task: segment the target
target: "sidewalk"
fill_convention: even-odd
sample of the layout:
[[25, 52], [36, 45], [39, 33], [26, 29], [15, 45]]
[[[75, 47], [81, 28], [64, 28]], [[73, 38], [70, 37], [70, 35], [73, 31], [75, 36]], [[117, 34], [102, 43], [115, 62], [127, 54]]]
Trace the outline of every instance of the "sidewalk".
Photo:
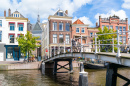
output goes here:
[[0, 70], [21, 70], [28, 69], [26, 70], [33, 69], [40, 69], [41, 67], [41, 61], [37, 62], [33, 62], [23, 63], [23, 61], [0, 61]]

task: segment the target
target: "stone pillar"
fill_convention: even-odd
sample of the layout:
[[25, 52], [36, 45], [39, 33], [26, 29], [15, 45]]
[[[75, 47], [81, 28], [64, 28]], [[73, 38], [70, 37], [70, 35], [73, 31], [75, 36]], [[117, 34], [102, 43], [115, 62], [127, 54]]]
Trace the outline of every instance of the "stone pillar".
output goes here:
[[57, 72], [57, 61], [54, 61], [54, 65], [53, 72], [54, 76]]
[[117, 73], [117, 69], [116, 65], [112, 64], [113, 63], [108, 63], [107, 67], [106, 80], [106, 86], [116, 86], [117, 76], [115, 74]]
[[88, 73], [83, 71], [85, 70], [84, 69], [83, 62], [82, 63], [81, 61], [80, 66], [79, 79], [79, 86], [88, 86]]
[[69, 65], [70, 73], [73, 73], [73, 67], [72, 60], [73, 59], [69, 60]]
[[42, 66], [41, 70], [42, 68], [42, 74], [45, 75], [45, 63], [43, 61]]

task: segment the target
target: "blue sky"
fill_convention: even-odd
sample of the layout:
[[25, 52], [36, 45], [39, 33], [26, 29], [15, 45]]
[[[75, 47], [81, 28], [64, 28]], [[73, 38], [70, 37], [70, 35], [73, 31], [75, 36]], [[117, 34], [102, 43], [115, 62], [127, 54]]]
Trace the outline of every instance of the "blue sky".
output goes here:
[[53, 15], [59, 8], [63, 10], [63, 11], [68, 10], [69, 14], [69, 16], [72, 16], [74, 21], [79, 18], [80, 19], [86, 24], [90, 24], [90, 26], [94, 27], [96, 22], [98, 22], [99, 15], [106, 18], [107, 17], [114, 15], [114, 14], [118, 16], [122, 19], [125, 19], [127, 17], [130, 24], [130, 0], [54, 0], [56, 1], [52, 0], [0, 0], [0, 3], [3, 3], [0, 6], [0, 16], [4, 16], [3, 11], [4, 13], [4, 10], [8, 11], [9, 8], [11, 8], [11, 12], [14, 12], [16, 9], [22, 14], [29, 19], [31, 23], [35, 23], [37, 20], [38, 9], [39, 7], [39, 12], [41, 20], [41, 22], [47, 21], [47, 19], [49, 15]]

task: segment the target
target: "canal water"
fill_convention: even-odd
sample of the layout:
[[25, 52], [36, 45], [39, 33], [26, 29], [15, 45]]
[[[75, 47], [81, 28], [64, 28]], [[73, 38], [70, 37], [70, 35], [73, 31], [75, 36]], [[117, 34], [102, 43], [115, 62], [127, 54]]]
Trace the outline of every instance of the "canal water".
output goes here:
[[[44, 75], [42, 75], [40, 70], [23, 70], [7, 71], [0, 71], [0, 86], [78, 86], [79, 74], [79, 68], [74, 68], [74, 73], [72, 74], [63, 73], [61, 74], [62, 73], [55, 75], [53, 75], [52, 71], [53, 71], [52, 69], [48, 69], [46, 70], [46, 74]], [[86, 72], [88, 72], [88, 78], [89, 86], [105, 86], [106, 78], [106, 69], [99, 70], [85, 69]], [[124, 69], [119, 69], [118, 72], [128, 78], [130, 78], [130, 69], [122, 68]], [[123, 86], [124, 82], [125, 83], [127, 82], [119, 78], [117, 80], [117, 86]], [[64, 69], [59, 70], [62, 71], [64, 71]]]

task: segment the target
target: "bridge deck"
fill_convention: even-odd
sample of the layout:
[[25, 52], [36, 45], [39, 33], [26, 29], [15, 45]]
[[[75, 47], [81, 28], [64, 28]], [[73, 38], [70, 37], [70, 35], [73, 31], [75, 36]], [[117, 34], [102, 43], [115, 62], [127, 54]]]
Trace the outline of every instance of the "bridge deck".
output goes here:
[[101, 52], [95, 54], [94, 52], [81, 52], [83, 53], [79, 52], [74, 52], [72, 53], [68, 52], [70, 53], [65, 53], [57, 55], [54, 57], [52, 57], [44, 61], [45, 62], [52, 62], [56, 59], [69, 59], [77, 57], [82, 57], [86, 58], [97, 59], [110, 62], [123, 65], [128, 66], [130, 66], [130, 54], [125, 53], [121, 53], [121, 56], [119, 57], [115, 56], [117, 55], [117, 53], [113, 53]]

